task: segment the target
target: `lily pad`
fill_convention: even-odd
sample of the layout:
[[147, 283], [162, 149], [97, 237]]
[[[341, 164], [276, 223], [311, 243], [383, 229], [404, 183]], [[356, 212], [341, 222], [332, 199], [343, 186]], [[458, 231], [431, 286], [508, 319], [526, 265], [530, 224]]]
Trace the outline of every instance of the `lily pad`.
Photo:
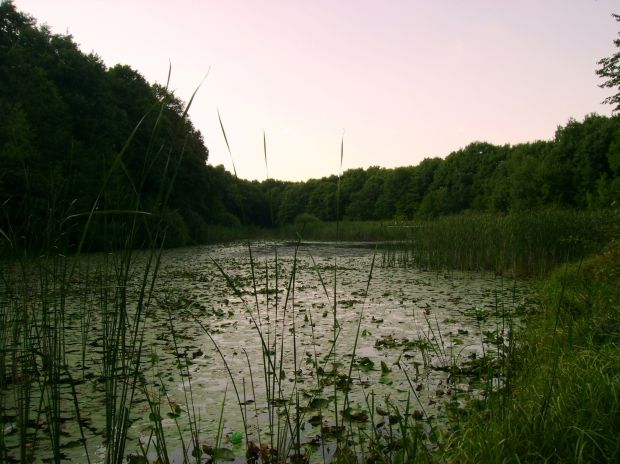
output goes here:
[[387, 374], [391, 372], [391, 370], [384, 361], [381, 361], [381, 370], [382, 374]]
[[230, 438], [232, 444], [239, 444], [241, 443], [243, 438], [243, 434], [240, 432], [233, 432]]
[[355, 422], [367, 422], [369, 417], [368, 412], [364, 410], [361, 410], [356, 408], [348, 407], [342, 413], [344, 419]]
[[216, 448], [213, 450], [213, 454], [212, 456], [214, 460], [220, 459], [226, 461], [234, 461], [235, 459], [235, 454], [231, 449], [225, 448]]
[[319, 409], [326, 408], [330, 401], [324, 398], [316, 397], [311, 400], [309, 404], [309, 408], [312, 409]]

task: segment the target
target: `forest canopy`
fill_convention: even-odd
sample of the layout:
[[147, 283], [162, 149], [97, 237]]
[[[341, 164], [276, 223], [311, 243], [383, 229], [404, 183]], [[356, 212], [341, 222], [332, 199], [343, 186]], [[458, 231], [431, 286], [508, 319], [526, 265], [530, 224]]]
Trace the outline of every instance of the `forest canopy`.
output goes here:
[[[238, 179], [221, 166], [210, 166], [204, 139], [185, 114], [185, 103], [164, 86], [147, 82], [139, 72], [124, 64], [107, 68], [98, 55], [83, 53], [70, 35], [55, 34], [7, 1], [0, 3], [0, 141], [0, 194], [2, 235], [32, 241], [50, 223], [57, 224], [57, 231], [70, 244], [78, 242], [80, 218], [94, 210], [120, 213], [119, 221], [126, 220], [123, 211], [142, 211], [162, 219], [168, 226], [168, 246], [206, 242], [211, 225], [274, 227], [293, 222], [302, 215], [323, 221], [348, 220], [403, 220], [452, 214], [470, 210], [504, 212], [550, 207], [583, 208], [617, 207], [620, 201], [620, 118], [591, 114], [582, 121], [571, 120], [558, 128], [552, 140], [500, 146], [478, 141], [442, 158], [428, 158], [417, 165], [389, 169], [378, 167], [348, 170], [340, 175], [293, 183], [269, 179], [261, 182]], [[99, 232], [95, 221], [88, 241], [93, 249], [101, 248], [111, 238]]]

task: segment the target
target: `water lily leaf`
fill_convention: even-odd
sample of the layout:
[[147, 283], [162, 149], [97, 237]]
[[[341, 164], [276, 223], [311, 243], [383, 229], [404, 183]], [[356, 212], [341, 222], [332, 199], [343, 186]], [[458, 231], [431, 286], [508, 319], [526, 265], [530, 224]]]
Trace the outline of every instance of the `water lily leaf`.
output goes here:
[[226, 448], [216, 448], [213, 450], [213, 454], [212, 456], [214, 460], [219, 459], [227, 461], [233, 461], [235, 460], [235, 456], [234, 452], [230, 449]]
[[346, 408], [343, 412], [343, 418], [351, 421], [358, 422], [367, 422], [369, 417], [367, 412], [363, 410], [357, 410], [350, 408]]
[[374, 363], [370, 358], [366, 357], [363, 357], [359, 359], [358, 363], [361, 369], [366, 372], [367, 371], [372, 370], [374, 367]]
[[341, 437], [346, 427], [342, 426], [325, 426], [321, 428], [321, 433], [323, 437], [333, 438], [337, 437]]
[[386, 374], [391, 372], [391, 370], [384, 361], [381, 361], [381, 370], [382, 374]]
[[241, 443], [243, 438], [243, 434], [240, 432], [233, 432], [230, 439], [232, 444], [237, 444]]
[[309, 406], [312, 409], [320, 409], [324, 408], [329, 404], [329, 400], [328, 400], [324, 398], [316, 397], [318, 398], [314, 398], [310, 401]]
[[128, 464], [148, 464], [148, 460], [145, 456], [139, 455], [129, 455], [128, 457], [127, 455], [127, 460]]

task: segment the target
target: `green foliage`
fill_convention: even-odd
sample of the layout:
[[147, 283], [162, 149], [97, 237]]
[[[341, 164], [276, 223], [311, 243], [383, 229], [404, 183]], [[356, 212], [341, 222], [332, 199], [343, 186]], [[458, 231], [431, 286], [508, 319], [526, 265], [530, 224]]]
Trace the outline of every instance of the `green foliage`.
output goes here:
[[[308, 199], [308, 212], [312, 215], [322, 220], [336, 220], [337, 190], [337, 180], [333, 177], [328, 180], [323, 182], [319, 181], [316, 183], [318, 184], [313, 190]], [[296, 223], [299, 216], [295, 219]]]
[[[0, 173], [0, 229], [13, 240], [13, 246], [33, 251], [42, 248], [43, 237], [63, 237], [62, 248], [75, 248], [81, 237], [74, 216], [83, 217], [94, 207], [99, 211], [142, 211], [175, 225], [168, 229], [170, 244], [201, 243], [216, 235], [207, 231], [214, 226], [271, 228], [291, 224], [300, 214], [308, 213], [325, 222], [348, 220], [357, 221], [410, 220], [444, 216], [468, 211], [491, 212], [531, 211], [554, 207], [588, 209], [616, 207], [620, 204], [620, 117], [587, 116], [582, 122], [571, 120], [556, 131], [554, 140], [502, 146], [477, 141], [443, 158], [426, 159], [418, 165], [389, 169], [374, 167], [348, 170], [340, 175], [299, 182], [285, 182], [269, 179], [263, 182], [241, 180], [220, 166], [207, 166], [208, 153], [201, 134], [184, 115], [183, 102], [164, 86], [149, 83], [128, 65], [116, 65], [108, 70], [96, 55], [82, 53], [70, 36], [52, 34], [46, 27], [38, 27], [34, 19], [17, 11], [11, 2], [2, 2], [0, 9], [0, 83], [0, 160], [4, 169]], [[85, 244], [92, 250], [107, 247], [114, 236], [102, 236], [104, 228], [96, 220]], [[601, 62], [609, 76], [617, 72], [617, 55]]]
[[303, 227], [314, 224], [320, 224], [321, 220], [315, 216], [311, 214], [307, 213], [302, 213], [295, 218], [294, 223], [295, 225], [299, 227]]
[[510, 361], [518, 374], [513, 389], [502, 391], [478, 405], [479, 411], [472, 410], [450, 438], [450, 462], [617, 462], [620, 457], [620, 415], [620, 358], [618, 349], [620, 316], [618, 293], [620, 286], [620, 248], [616, 242], [599, 256], [558, 269], [549, 279], [541, 292], [544, 312], [529, 322], [517, 340], [517, 348]]
[[[483, 142], [476, 142], [448, 155], [445, 159], [426, 159], [418, 165], [391, 169], [375, 167], [345, 171], [340, 178], [340, 217], [336, 218], [335, 201], [338, 179], [334, 176], [304, 182], [257, 185], [269, 198], [271, 210], [277, 211], [277, 224], [282, 225], [293, 222], [298, 215], [308, 212], [326, 222], [345, 219], [356, 221], [421, 219], [455, 214], [468, 211], [495, 212], [535, 211], [552, 207], [590, 209], [617, 207], [620, 201], [620, 117], [608, 117], [589, 115], [581, 122], [573, 120], [558, 128], [553, 141], [540, 141], [510, 146], [497, 146]], [[245, 181], [234, 180], [240, 185]]]
[[380, 202], [384, 187], [384, 172], [379, 168], [370, 168], [367, 173], [369, 174], [361, 189], [352, 193], [350, 203], [345, 207], [346, 215], [349, 219], [356, 220], [374, 220], [392, 216], [385, 210], [386, 206], [385, 202]]
[[166, 229], [166, 240], [165, 245], [171, 247], [175, 247], [187, 245], [190, 240], [190, 234], [185, 222], [178, 211], [165, 209], [162, 214], [163, 223]]
[[218, 224], [228, 227], [237, 228], [241, 227], [241, 223], [237, 217], [233, 214], [229, 212], [223, 212], [216, 218]]
[[[610, 104], [614, 106], [614, 112], [620, 111], [620, 52], [617, 52], [611, 56], [602, 59], [597, 63], [601, 66], [596, 72], [600, 77], [605, 79], [604, 83], [599, 86], [603, 88], [610, 88], [619, 92], [605, 99], [604, 103]], [[620, 38], [613, 41], [616, 47], [620, 48]], [[612, 14], [612, 15], [615, 20], [620, 22], [620, 15]]]
[[[96, 55], [84, 55], [69, 36], [51, 34], [45, 27], [37, 27], [33, 19], [17, 11], [11, 2], [2, 2], [0, 9], [0, 51], [2, 58], [0, 69], [0, 112], [4, 115], [0, 124], [0, 156], [3, 168], [0, 178], [0, 202], [3, 206], [0, 228], [12, 237], [14, 247], [34, 251], [42, 248], [45, 236], [63, 236], [62, 248], [74, 248], [80, 239], [79, 228], [61, 229], [76, 223], [68, 217], [86, 214], [95, 208], [99, 211], [141, 211], [150, 213], [176, 225], [169, 230], [172, 243], [186, 243], [185, 214], [207, 221], [211, 212], [210, 201], [202, 197], [209, 180], [205, 164], [209, 155], [200, 134], [184, 116], [183, 103], [171, 92], [161, 86], [150, 85], [137, 71], [120, 64], [108, 70]], [[109, 245], [113, 237], [99, 234], [103, 229], [95, 224], [87, 243], [93, 250]], [[161, 209], [165, 202], [175, 213]], [[126, 217], [115, 222], [128, 222]]]

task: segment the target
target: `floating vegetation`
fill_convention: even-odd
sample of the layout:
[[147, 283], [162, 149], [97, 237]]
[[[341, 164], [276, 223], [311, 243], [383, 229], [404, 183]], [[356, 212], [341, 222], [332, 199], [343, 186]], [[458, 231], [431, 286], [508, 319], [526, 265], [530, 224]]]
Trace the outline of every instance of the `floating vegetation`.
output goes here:
[[[335, 454], [342, 441], [354, 440], [356, 453], [372, 454], [371, 443], [383, 442], [408, 420], [424, 422], [418, 439], [430, 450], [440, 442], [434, 428], [446, 425], [447, 403], [462, 405], [482, 397], [501, 383], [501, 354], [509, 344], [510, 328], [506, 321], [515, 311], [528, 312], [529, 292], [526, 285], [505, 281], [501, 276], [454, 272], [447, 275], [401, 268], [374, 268], [370, 285], [366, 285], [374, 250], [360, 247], [288, 246], [265, 243], [252, 247], [253, 259], [244, 245], [212, 246], [164, 251], [157, 284], [148, 305], [139, 339], [141, 344], [137, 388], [131, 400], [126, 455], [129, 462], [140, 463], [159, 455], [199, 456], [203, 459], [273, 459], [277, 455], [292, 461]], [[101, 409], [114, 374], [106, 366], [106, 312], [89, 310], [89, 305], [101, 297], [102, 286], [93, 285], [93, 257], [84, 257], [78, 282], [64, 298], [64, 326], [57, 327], [64, 351], [63, 369], [52, 379], [59, 393], [58, 431], [54, 433], [50, 419], [33, 413], [24, 421], [20, 419], [23, 394], [35, 405], [42, 397], [36, 383], [24, 384], [24, 377], [45, 375], [45, 358], [37, 348], [19, 347], [22, 342], [5, 333], [5, 354], [1, 363], [2, 410], [6, 463], [16, 459], [21, 442], [36, 440], [36, 455], [44, 459], [54, 456], [53, 442], [44, 438], [58, 435], [63, 456], [75, 461], [86, 452], [93, 458], [106, 443], [105, 421]], [[18, 302], [6, 293], [0, 302], [4, 317], [16, 317]], [[386, 406], [372, 407], [373, 398], [387, 399]], [[139, 271], [127, 283], [127, 290], [138, 284]], [[11, 350], [21, 350], [22, 358], [10, 357]], [[31, 307], [32, 315], [44, 308]]]

